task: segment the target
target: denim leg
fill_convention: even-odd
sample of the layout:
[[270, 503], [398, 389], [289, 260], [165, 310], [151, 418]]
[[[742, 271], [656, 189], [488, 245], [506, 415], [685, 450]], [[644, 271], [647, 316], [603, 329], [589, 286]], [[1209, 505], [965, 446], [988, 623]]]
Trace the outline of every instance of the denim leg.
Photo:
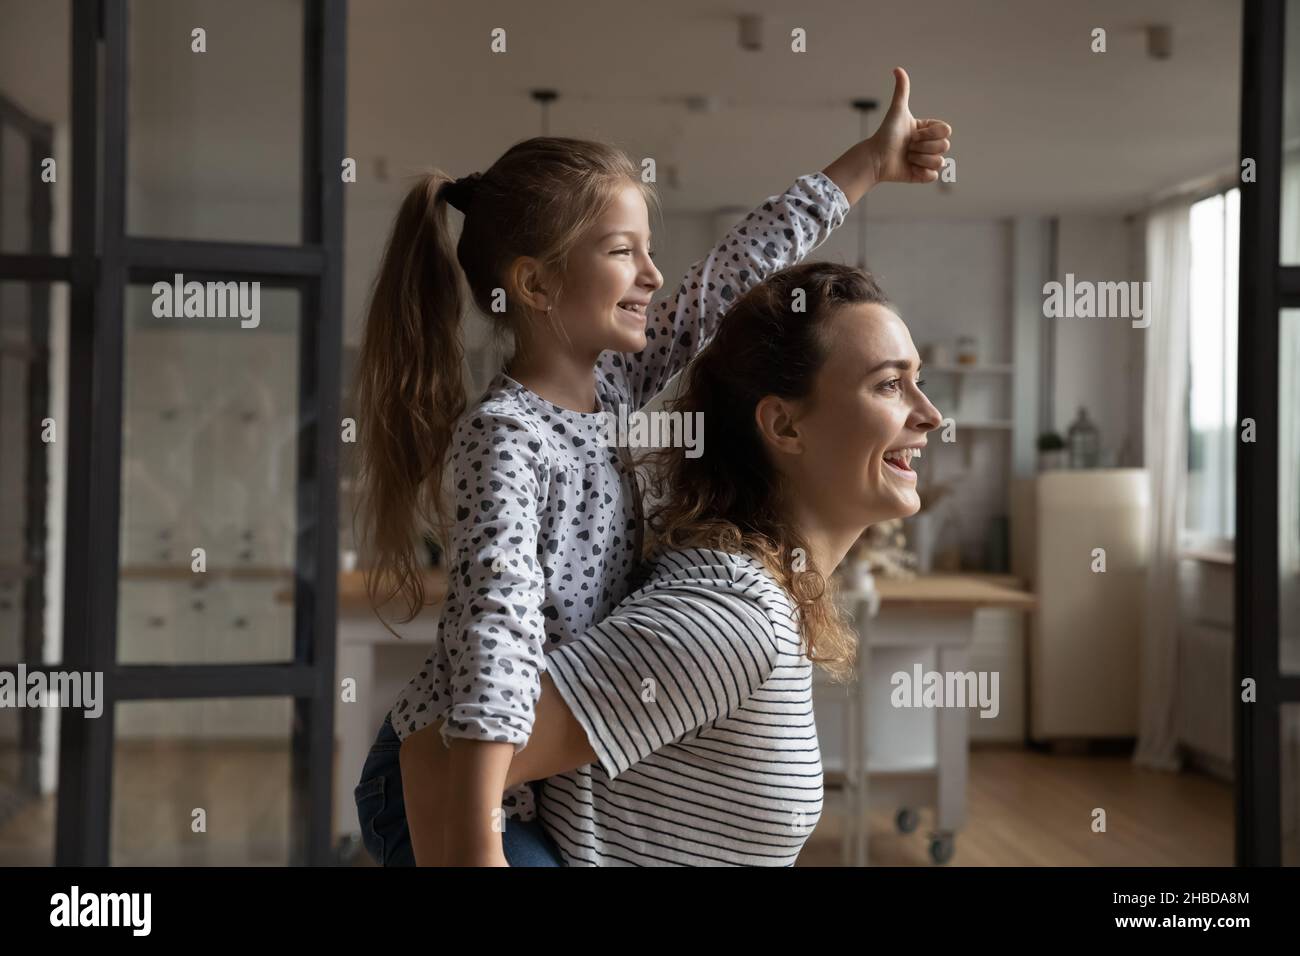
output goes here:
[[354, 794], [363, 844], [377, 864], [384, 866], [414, 866], [415, 862], [405, 815], [400, 765], [400, 742], [387, 716], [369, 752]]
[[[503, 840], [503, 852], [510, 867], [563, 867], [564, 863], [558, 849], [547, 833], [539, 816], [530, 821], [507, 820]], [[534, 806], [541, 808], [541, 782], [532, 782], [530, 786], [534, 794]]]

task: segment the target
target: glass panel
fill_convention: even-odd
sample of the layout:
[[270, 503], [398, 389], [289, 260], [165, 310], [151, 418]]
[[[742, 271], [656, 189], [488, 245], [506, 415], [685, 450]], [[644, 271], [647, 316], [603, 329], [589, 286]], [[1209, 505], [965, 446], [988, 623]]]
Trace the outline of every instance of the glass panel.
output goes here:
[[[62, 651], [64, 478], [66, 471], [67, 287], [61, 283], [0, 282], [0, 664], [29, 664], [60, 661]], [[57, 779], [57, 711], [44, 707], [0, 706], [0, 866], [53, 864]], [[25, 705], [32, 685], [30, 673], [17, 687]]]
[[1235, 451], [1238, 440], [1235, 411], [1236, 391], [1237, 283], [1237, 237], [1239, 230], [1239, 191], [1234, 189], [1193, 204], [1190, 211], [1191, 275], [1188, 401], [1188, 469], [1184, 525], [1198, 543], [1228, 545], [1234, 537], [1235, 509]]
[[279, 698], [239, 698], [179, 701], [134, 701], [117, 704], [109, 862], [114, 866], [285, 865], [289, 862], [290, 766], [292, 700]]
[[218, 305], [229, 292], [232, 314], [236, 294], [250, 317], [157, 317], [175, 302], [174, 283], [129, 287], [126, 295], [122, 498], [120, 547], [119, 660], [125, 663], [222, 663], [284, 660], [292, 657], [293, 628], [292, 592], [296, 525], [296, 487], [299, 297], [297, 291], [245, 284], [184, 283], [184, 290], [204, 290], [203, 309]]
[[54, 712], [43, 708], [2, 708], [0, 712], [0, 867], [53, 865], [54, 860], [57, 789], [57, 720]]
[[[0, 38], [0, 253], [67, 253], [67, 243], [71, 172], [70, 135], [70, 66], [71, 8], [68, 0], [38, 3], [6, 3], [0, 17], [4, 25]], [[54, 159], [50, 175], [43, 180], [43, 160]]]
[[51, 663], [61, 660], [63, 553], [63, 520], [65, 501], [68, 288], [63, 283], [29, 283], [3, 280], [0, 284], [0, 589], [0, 663]]
[[1279, 463], [1278, 486], [1279, 543], [1279, 667], [1283, 674], [1300, 674], [1300, 310], [1282, 310], [1279, 320]]
[[[130, 234], [192, 239], [296, 244], [300, 241], [303, 8], [301, 0], [131, 0], [129, 11], [128, 230]], [[194, 51], [201, 42], [206, 52]]]
[[[1300, 264], [1300, 0], [1288, 0], [1285, 13], [1286, 32], [1284, 57], [1282, 163], [1282, 200], [1280, 212], [1280, 262], [1284, 265]], [[1261, 164], [1268, 161], [1269, 157], [1253, 157]]]

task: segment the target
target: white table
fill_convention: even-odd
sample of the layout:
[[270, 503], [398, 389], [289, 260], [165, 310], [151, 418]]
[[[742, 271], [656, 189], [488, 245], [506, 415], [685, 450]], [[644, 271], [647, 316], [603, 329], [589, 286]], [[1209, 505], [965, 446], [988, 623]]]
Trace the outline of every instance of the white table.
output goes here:
[[867, 866], [868, 810], [873, 800], [899, 807], [895, 823], [904, 833], [916, 828], [916, 807], [929, 806], [936, 810], [936, 825], [930, 841], [931, 858], [940, 864], [951, 859], [956, 835], [965, 822], [970, 718], [969, 708], [896, 708], [891, 705], [891, 676], [901, 670], [911, 674], [915, 663], [944, 674], [968, 670], [968, 652], [973, 634], [975, 611], [986, 606], [1030, 610], [1035, 601], [1012, 577], [987, 575], [933, 574], [906, 580], [877, 579], [873, 590], [841, 590], [840, 599], [853, 611], [859, 634], [858, 678], [848, 685], [845, 712], [845, 824], [843, 845], [845, 865]]

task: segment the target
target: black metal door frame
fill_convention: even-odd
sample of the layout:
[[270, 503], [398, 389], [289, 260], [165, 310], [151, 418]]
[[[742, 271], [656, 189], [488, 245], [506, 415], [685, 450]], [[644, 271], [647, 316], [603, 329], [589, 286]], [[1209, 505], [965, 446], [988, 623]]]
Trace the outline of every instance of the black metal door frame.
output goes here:
[[1256, 181], [1241, 186], [1241, 215], [1238, 352], [1238, 416], [1256, 421], [1255, 442], [1238, 442], [1236, 506], [1235, 656], [1238, 702], [1243, 679], [1255, 680], [1257, 702], [1237, 704], [1235, 769], [1236, 863], [1243, 866], [1281, 864], [1281, 713], [1286, 704], [1300, 704], [1300, 676], [1280, 672], [1278, 509], [1279, 471], [1279, 309], [1300, 307], [1300, 267], [1280, 265], [1280, 228], [1286, 0], [1247, 0], [1243, 3], [1241, 118], [1241, 159], [1256, 160]]
[[[69, 282], [69, 333], [68, 460], [63, 661], [28, 665], [28, 672], [65, 670], [103, 672], [104, 714], [92, 720], [74, 709], [61, 712], [56, 864], [109, 864], [115, 704], [131, 700], [274, 696], [292, 698], [290, 863], [326, 864], [331, 860], [337, 563], [338, 422], [342, 339], [342, 163], [344, 151], [347, 0], [304, 0], [301, 245], [293, 246], [130, 237], [126, 231], [128, 48], [128, 0], [72, 0], [72, 215], [70, 255], [0, 255], [0, 279]], [[293, 660], [282, 664], [122, 665], [116, 662], [123, 387], [124, 299], [127, 284], [169, 277], [177, 271], [226, 280], [251, 280], [299, 290], [302, 298], [299, 369]]]

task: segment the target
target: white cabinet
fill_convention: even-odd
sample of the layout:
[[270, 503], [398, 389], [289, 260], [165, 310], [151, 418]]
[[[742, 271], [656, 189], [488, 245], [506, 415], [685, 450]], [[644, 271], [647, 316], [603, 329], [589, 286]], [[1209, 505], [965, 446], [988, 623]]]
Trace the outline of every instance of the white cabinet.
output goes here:
[[1014, 519], [1026, 533], [1019, 537], [1027, 552], [1024, 567], [1038, 600], [1030, 625], [1029, 658], [1029, 735], [1032, 740], [1124, 738], [1137, 735], [1139, 662], [1148, 545], [1149, 480], [1142, 469], [1093, 469], [1073, 471], [1051, 471], [1017, 484], [1013, 498]]

